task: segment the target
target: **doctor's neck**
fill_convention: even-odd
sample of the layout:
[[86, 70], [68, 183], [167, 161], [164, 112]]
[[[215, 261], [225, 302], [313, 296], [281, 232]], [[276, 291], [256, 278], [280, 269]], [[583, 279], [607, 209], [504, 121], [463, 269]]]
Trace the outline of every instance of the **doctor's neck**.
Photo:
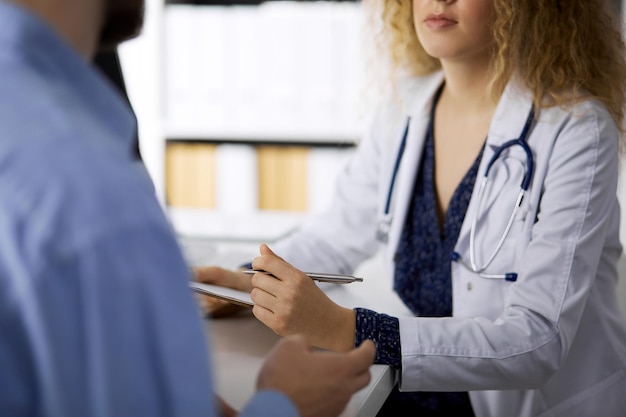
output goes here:
[[491, 81], [491, 72], [488, 63], [480, 62], [462, 63], [456, 62], [442, 61], [442, 68], [444, 72], [445, 84], [443, 94], [447, 102], [460, 111], [475, 112], [479, 112], [492, 110], [496, 107], [499, 97], [494, 97], [489, 89], [489, 85]]

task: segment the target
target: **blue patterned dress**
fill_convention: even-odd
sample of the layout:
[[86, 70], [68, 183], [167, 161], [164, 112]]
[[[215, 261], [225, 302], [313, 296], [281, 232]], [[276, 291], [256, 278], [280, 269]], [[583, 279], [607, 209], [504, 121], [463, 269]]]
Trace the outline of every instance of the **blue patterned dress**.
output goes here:
[[[445, 317], [452, 315], [451, 254], [454, 249], [472, 192], [482, 154], [482, 150], [454, 192], [440, 230], [434, 176], [434, 161], [433, 112], [431, 118], [421, 163], [414, 187], [414, 191], [395, 257], [394, 290], [416, 316], [431, 317]], [[400, 392], [394, 389], [377, 416], [393, 416], [412, 415], [427, 416], [450, 415], [461, 417], [474, 415], [467, 392]], [[398, 369], [401, 367], [401, 355], [399, 325], [397, 318], [364, 309], [357, 308], [356, 335], [356, 345], [367, 339], [373, 339], [377, 346], [376, 362], [386, 364]]]

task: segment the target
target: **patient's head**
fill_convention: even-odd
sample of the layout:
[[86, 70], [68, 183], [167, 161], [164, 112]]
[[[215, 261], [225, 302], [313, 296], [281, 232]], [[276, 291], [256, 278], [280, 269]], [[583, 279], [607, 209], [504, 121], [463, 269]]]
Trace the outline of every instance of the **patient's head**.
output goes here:
[[143, 24], [144, 10], [145, 7], [144, 0], [104, 0], [105, 13], [103, 26], [100, 39], [100, 48], [105, 50], [116, 47], [120, 43], [136, 36], [140, 33]]

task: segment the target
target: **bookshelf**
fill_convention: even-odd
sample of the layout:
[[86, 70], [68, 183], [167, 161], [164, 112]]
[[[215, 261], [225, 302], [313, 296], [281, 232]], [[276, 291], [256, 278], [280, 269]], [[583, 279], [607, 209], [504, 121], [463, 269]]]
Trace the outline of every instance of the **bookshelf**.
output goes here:
[[[145, 29], [139, 38], [121, 46], [120, 54], [131, 100], [138, 116], [141, 152], [162, 204], [235, 211], [237, 203], [248, 210], [275, 210], [316, 211], [329, 199], [335, 174], [347, 160], [360, 136], [359, 128], [365, 110], [359, 96], [362, 83], [360, 2], [351, 1], [177, 1], [147, 0]], [[279, 188], [287, 190], [283, 199], [277, 197]], [[229, 196], [229, 192], [252, 196], [247, 198]]]

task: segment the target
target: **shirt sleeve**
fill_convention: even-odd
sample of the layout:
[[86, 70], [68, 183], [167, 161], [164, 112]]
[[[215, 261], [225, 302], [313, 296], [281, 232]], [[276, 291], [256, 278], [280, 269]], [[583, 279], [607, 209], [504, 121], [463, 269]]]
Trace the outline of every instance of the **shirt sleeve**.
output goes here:
[[[58, 412], [50, 416], [76, 415], [93, 416], [97, 415], [171, 417], [212, 417], [217, 415], [207, 330], [188, 284], [191, 275], [171, 231], [158, 220], [112, 230], [81, 247], [80, 253], [60, 262], [56, 281], [41, 287], [38, 298], [47, 311], [43, 316], [49, 318], [45, 338], [50, 341], [47, 366], [54, 371], [46, 390], [56, 403], [46, 409], [58, 408]], [[245, 407], [241, 416], [255, 416], [298, 417], [298, 412], [290, 399], [278, 391], [263, 391], [256, 394]]]
[[274, 417], [299, 417], [299, 414], [293, 403], [283, 394], [277, 391], [269, 390], [263, 390], [265, 391], [260, 391], [248, 402], [245, 407], [238, 415], [238, 417], [257, 417], [270, 415]]
[[360, 308], [355, 308], [356, 316], [355, 346], [359, 346], [363, 342], [368, 339], [372, 340], [376, 346], [376, 350], [375, 363], [388, 365], [396, 369], [401, 368], [401, 352], [399, 322], [397, 318], [384, 314], [377, 313], [371, 310]]

